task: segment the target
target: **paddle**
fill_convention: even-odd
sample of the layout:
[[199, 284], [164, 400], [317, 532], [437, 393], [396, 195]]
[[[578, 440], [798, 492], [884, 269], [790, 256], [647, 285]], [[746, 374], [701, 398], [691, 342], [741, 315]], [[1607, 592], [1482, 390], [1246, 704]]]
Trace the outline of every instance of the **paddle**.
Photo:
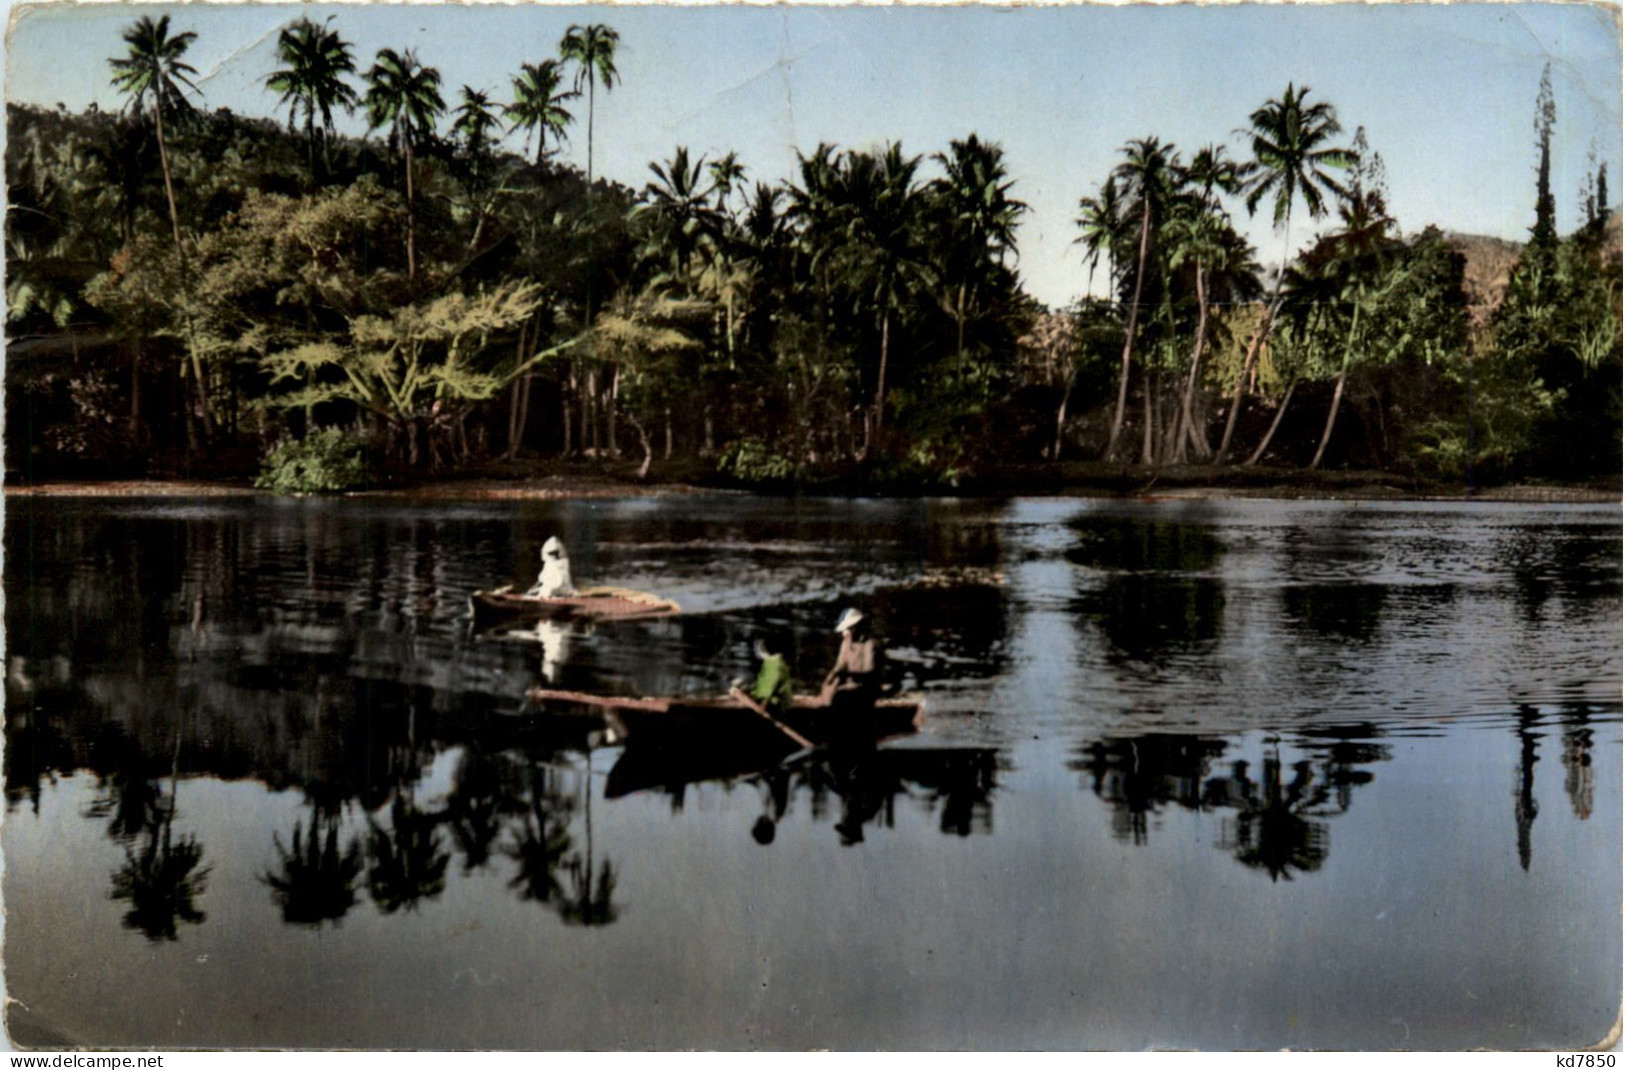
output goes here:
[[740, 688], [732, 687], [729, 693], [734, 699], [772, 724], [788, 738], [800, 747], [807, 749], [815, 749], [815, 744], [775, 717], [761, 705], [756, 702]]

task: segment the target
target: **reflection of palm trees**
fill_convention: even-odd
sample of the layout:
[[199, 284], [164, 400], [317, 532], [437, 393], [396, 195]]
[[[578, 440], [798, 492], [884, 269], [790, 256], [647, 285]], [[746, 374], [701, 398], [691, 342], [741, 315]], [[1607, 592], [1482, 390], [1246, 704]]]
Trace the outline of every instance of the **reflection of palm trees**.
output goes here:
[[178, 811], [178, 772], [181, 736], [177, 725], [168, 799], [154, 801], [146, 808], [140, 831], [142, 842], [139, 848], [125, 846], [126, 863], [112, 874], [112, 899], [130, 901], [131, 907], [123, 919], [124, 926], [142, 931], [150, 940], [177, 939], [178, 923], [200, 924], [206, 916], [193, 901], [205, 891], [209, 867], [201, 867], [203, 851], [195, 836], [174, 837], [173, 827]]
[[97, 795], [84, 811], [84, 816], [93, 820], [108, 819], [108, 836], [124, 843], [132, 840], [159, 820], [163, 801], [159, 784], [148, 778], [142, 768], [143, 758], [136, 746], [127, 739], [118, 739], [114, 753], [121, 758], [120, 767], [111, 773], [98, 776]]
[[1591, 753], [1593, 744], [1593, 732], [1589, 727], [1590, 713], [1583, 707], [1570, 711], [1564, 720], [1562, 761], [1565, 769], [1565, 789], [1576, 817], [1582, 821], [1590, 817], [1593, 808], [1594, 784]]
[[122, 921], [126, 927], [141, 930], [150, 940], [177, 939], [178, 921], [198, 925], [207, 916], [195, 906], [194, 900], [205, 891], [209, 867], [200, 867], [203, 849], [194, 836], [186, 835], [176, 842], [172, 833], [173, 815], [172, 811], [157, 824], [150, 828], [139, 850], [125, 847], [126, 863], [113, 873], [111, 898], [128, 901], [132, 905]]
[[463, 857], [464, 872], [483, 868], [502, 829], [502, 816], [509, 808], [509, 797], [503, 774], [506, 765], [492, 760], [489, 755], [477, 748], [466, 748], [460, 760], [446, 811], [456, 845]]
[[1112, 806], [1112, 830], [1114, 838], [1144, 846], [1148, 841], [1148, 815], [1170, 802], [1191, 810], [1203, 809], [1202, 784], [1212, 760], [1223, 754], [1226, 744], [1221, 740], [1175, 734], [1153, 734], [1130, 739], [1104, 740], [1089, 746], [1085, 758], [1071, 763], [1071, 768], [1089, 774], [1093, 792]]
[[280, 872], [263, 874], [262, 881], [272, 888], [274, 899], [281, 908], [284, 922], [295, 925], [319, 926], [323, 921], [339, 921], [356, 902], [355, 883], [363, 867], [361, 842], [353, 836], [341, 851], [339, 844], [340, 814], [314, 811], [307, 832], [297, 820], [287, 848], [274, 834], [274, 845], [280, 862]]
[[1329, 797], [1328, 789], [1314, 779], [1311, 763], [1303, 761], [1294, 764], [1291, 783], [1282, 784], [1282, 763], [1276, 751], [1263, 761], [1261, 781], [1257, 785], [1247, 777], [1247, 762], [1237, 762], [1225, 787], [1226, 798], [1239, 804], [1231, 841], [1226, 844], [1244, 866], [1266, 870], [1273, 880], [1292, 878], [1293, 871], [1312, 872], [1320, 869], [1328, 854], [1328, 835], [1324, 823], [1308, 820]]
[[612, 901], [616, 886], [615, 871], [610, 861], [604, 860], [595, 877], [590, 852], [587, 858], [573, 857], [567, 867], [571, 888], [569, 894], [560, 901], [558, 909], [561, 918], [565, 923], [585, 926], [599, 926], [609, 924], [617, 919], [620, 910]]
[[383, 913], [393, 913], [402, 908], [414, 909], [421, 900], [436, 898], [445, 889], [445, 875], [451, 856], [442, 846], [434, 816], [419, 811], [409, 795], [397, 795], [390, 809], [391, 827], [385, 830], [369, 818], [370, 827], [368, 884], [371, 897]]
[[508, 885], [516, 890], [522, 899], [543, 903], [554, 902], [561, 892], [559, 873], [573, 845], [568, 829], [573, 803], [571, 797], [555, 790], [548, 782], [548, 772], [539, 766], [531, 768], [530, 805], [521, 818], [504, 853], [518, 863], [518, 872]]
[[1518, 726], [1516, 733], [1520, 743], [1519, 778], [1515, 793], [1515, 821], [1517, 829], [1517, 844], [1520, 866], [1525, 872], [1530, 868], [1532, 849], [1531, 836], [1533, 822], [1538, 814], [1538, 804], [1534, 797], [1534, 766], [1538, 760], [1538, 742], [1543, 734], [1533, 730], [1539, 725], [1539, 713], [1532, 707], [1526, 704], [1520, 707], [1517, 718]]
[[607, 858], [595, 875], [593, 863], [591, 750], [588, 750], [583, 775], [583, 805], [586, 851], [585, 859], [577, 855], [569, 860], [567, 870], [570, 878], [571, 892], [559, 905], [559, 915], [565, 923], [586, 926], [608, 925], [618, 917], [619, 910], [612, 902], [616, 884], [615, 870]]

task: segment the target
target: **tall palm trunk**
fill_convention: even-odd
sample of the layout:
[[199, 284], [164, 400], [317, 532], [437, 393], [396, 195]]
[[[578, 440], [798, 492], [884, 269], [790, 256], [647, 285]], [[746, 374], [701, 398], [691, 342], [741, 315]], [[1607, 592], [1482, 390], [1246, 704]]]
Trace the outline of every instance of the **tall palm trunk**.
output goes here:
[[1150, 202], [1148, 197], [1143, 210], [1136, 281], [1124, 337], [1117, 402], [1111, 431], [1104, 457], [1109, 460], [1113, 458], [1122, 428], [1126, 407], [1128, 383], [1140, 302], [1148, 254], [1151, 214]]
[[593, 135], [595, 110], [595, 79], [592, 78], [589, 70], [588, 84], [589, 88], [589, 125], [587, 177], [589, 190], [591, 188], [593, 177], [593, 145], [594, 139]]
[[177, 249], [181, 248], [182, 243], [178, 220], [178, 212], [174, 193], [161, 109], [155, 95], [154, 110], [162, 173], [164, 179], [167, 202], [172, 228], [173, 239]]
[[1237, 414], [1256, 360], [1269, 336], [1280, 307], [1285, 276], [1290, 254], [1291, 206], [1289, 202], [1284, 224], [1284, 235], [1282, 259], [1267, 313], [1253, 344], [1249, 348], [1226, 422], [1226, 429], [1214, 459], [1214, 465], [1223, 464], [1229, 448]]
[[1279, 309], [1279, 300], [1275, 298], [1267, 308], [1264, 319], [1259, 325], [1248, 348], [1241, 371], [1234, 389], [1224, 431], [1212, 461], [1213, 465], [1221, 465], [1225, 462], [1232, 439], [1248, 376], [1265, 340], [1268, 336]]
[[1243, 467], [1250, 467], [1255, 465], [1262, 457], [1271, 443], [1288, 407], [1298, 381], [1295, 375], [1291, 380], [1273, 419], [1262, 440], [1254, 451], [1243, 464]]
[[[161, 166], [172, 230], [172, 236], [181, 264], [183, 285], [190, 296], [190, 282], [188, 266], [178, 220], [178, 211], [174, 193], [171, 169], [168, 156], [161, 108], [155, 96], [154, 111]], [[214, 420], [202, 363], [196, 347], [191, 312], [189, 308], [186, 314], [188, 341], [188, 355], [199, 403], [199, 414], [203, 422], [205, 437], [213, 438]]]
[[415, 213], [413, 171], [413, 154], [410, 136], [404, 136], [406, 183], [408, 275], [409, 280], [415, 279], [416, 260], [415, 253]]
[[1356, 297], [1352, 321], [1334, 391], [1334, 396], [1328, 414], [1322, 437], [1316, 452], [1309, 466], [1311, 471], [1319, 467], [1332, 434], [1344, 391], [1349, 363], [1357, 332], [1361, 307]]
[[[1198, 305], [1198, 321], [1189, 369], [1181, 400], [1172, 458], [1176, 464], [1186, 461], [1186, 442], [1188, 437], [1193, 441], [1197, 440], [1194, 430], [1193, 398], [1204, 348], [1208, 314], [1205, 285], [1205, 271], [1203, 265], [1197, 262], [1196, 285]], [[1199, 452], [1198, 459], [1206, 459]]]
[[1051, 460], [1058, 462], [1061, 458], [1064, 429], [1069, 401], [1077, 376], [1077, 370], [1075, 364], [1069, 370], [1065, 380], [1065, 385], [1062, 398], [1057, 413], [1054, 444], [1051, 454]]
[[1141, 464], [1149, 466], [1156, 464], [1154, 444], [1156, 434], [1155, 411], [1155, 398], [1156, 390], [1153, 373], [1147, 371], [1142, 374], [1142, 395], [1144, 403], [1144, 418], [1143, 422]]
[[889, 346], [889, 311], [882, 315], [881, 344], [877, 386], [874, 405], [873, 433], [878, 436], [882, 429], [885, 388]]

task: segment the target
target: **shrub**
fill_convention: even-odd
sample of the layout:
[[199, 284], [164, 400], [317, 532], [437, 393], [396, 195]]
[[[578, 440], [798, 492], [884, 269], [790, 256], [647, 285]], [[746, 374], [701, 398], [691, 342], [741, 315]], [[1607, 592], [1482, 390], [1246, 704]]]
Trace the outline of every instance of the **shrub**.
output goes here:
[[791, 478], [795, 467], [792, 461], [774, 452], [759, 439], [751, 438], [733, 443], [718, 460], [718, 471], [725, 475], [730, 475], [743, 482], [752, 483], [782, 482]]
[[365, 485], [369, 477], [362, 441], [354, 435], [336, 428], [317, 430], [300, 440], [283, 440], [266, 455], [256, 482], [256, 487], [280, 493], [301, 494], [344, 491]]

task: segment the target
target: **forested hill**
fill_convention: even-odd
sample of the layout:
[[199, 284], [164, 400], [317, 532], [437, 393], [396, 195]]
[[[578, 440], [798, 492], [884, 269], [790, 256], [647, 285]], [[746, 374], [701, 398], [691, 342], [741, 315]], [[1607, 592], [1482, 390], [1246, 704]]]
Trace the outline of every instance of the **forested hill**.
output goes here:
[[[381, 49], [368, 68], [331, 23], [289, 22], [266, 80], [266, 112], [288, 122], [199, 107], [178, 86], [191, 36], [146, 16], [129, 25], [127, 54], [106, 58], [129, 107], [79, 113], [14, 104], [7, 107], [7, 478], [172, 472], [253, 475], [290, 489], [491, 468], [538, 472], [557, 462], [690, 473], [755, 484], [947, 485], [1002, 466], [1094, 458], [1149, 468], [1252, 465], [1383, 469], [1439, 479], [1617, 476], [1620, 466], [1620, 231], [1601, 167], [1587, 178], [1586, 223], [1559, 235], [1545, 165], [1531, 195], [1528, 243], [1454, 235], [1389, 214], [1388, 186], [1402, 184], [1358, 126], [1295, 86], [1252, 111], [1239, 146], [1178, 147], [1152, 134], [1126, 142], [1109, 173], [1078, 177], [1078, 281], [1075, 303], [1046, 309], [1023, 290], [1018, 273], [1024, 184], [990, 131], [970, 131], [939, 146], [804, 146], [788, 180], [760, 182], [734, 153], [700, 155], [678, 145], [633, 188], [586, 172], [559, 153], [565, 133], [592, 143], [590, 82], [612, 68], [617, 35], [608, 26], [572, 27], [557, 55], [513, 74], [511, 99], [448, 85], [417, 54]], [[1243, 212], [1272, 213], [1288, 235], [1316, 234], [1279, 279], [1238, 228]], [[1556, 111], [1543, 81], [1534, 154], [1549, 161]], [[338, 137], [325, 117], [350, 107], [369, 117], [368, 138]], [[525, 134], [522, 153], [503, 146], [504, 131]]]

